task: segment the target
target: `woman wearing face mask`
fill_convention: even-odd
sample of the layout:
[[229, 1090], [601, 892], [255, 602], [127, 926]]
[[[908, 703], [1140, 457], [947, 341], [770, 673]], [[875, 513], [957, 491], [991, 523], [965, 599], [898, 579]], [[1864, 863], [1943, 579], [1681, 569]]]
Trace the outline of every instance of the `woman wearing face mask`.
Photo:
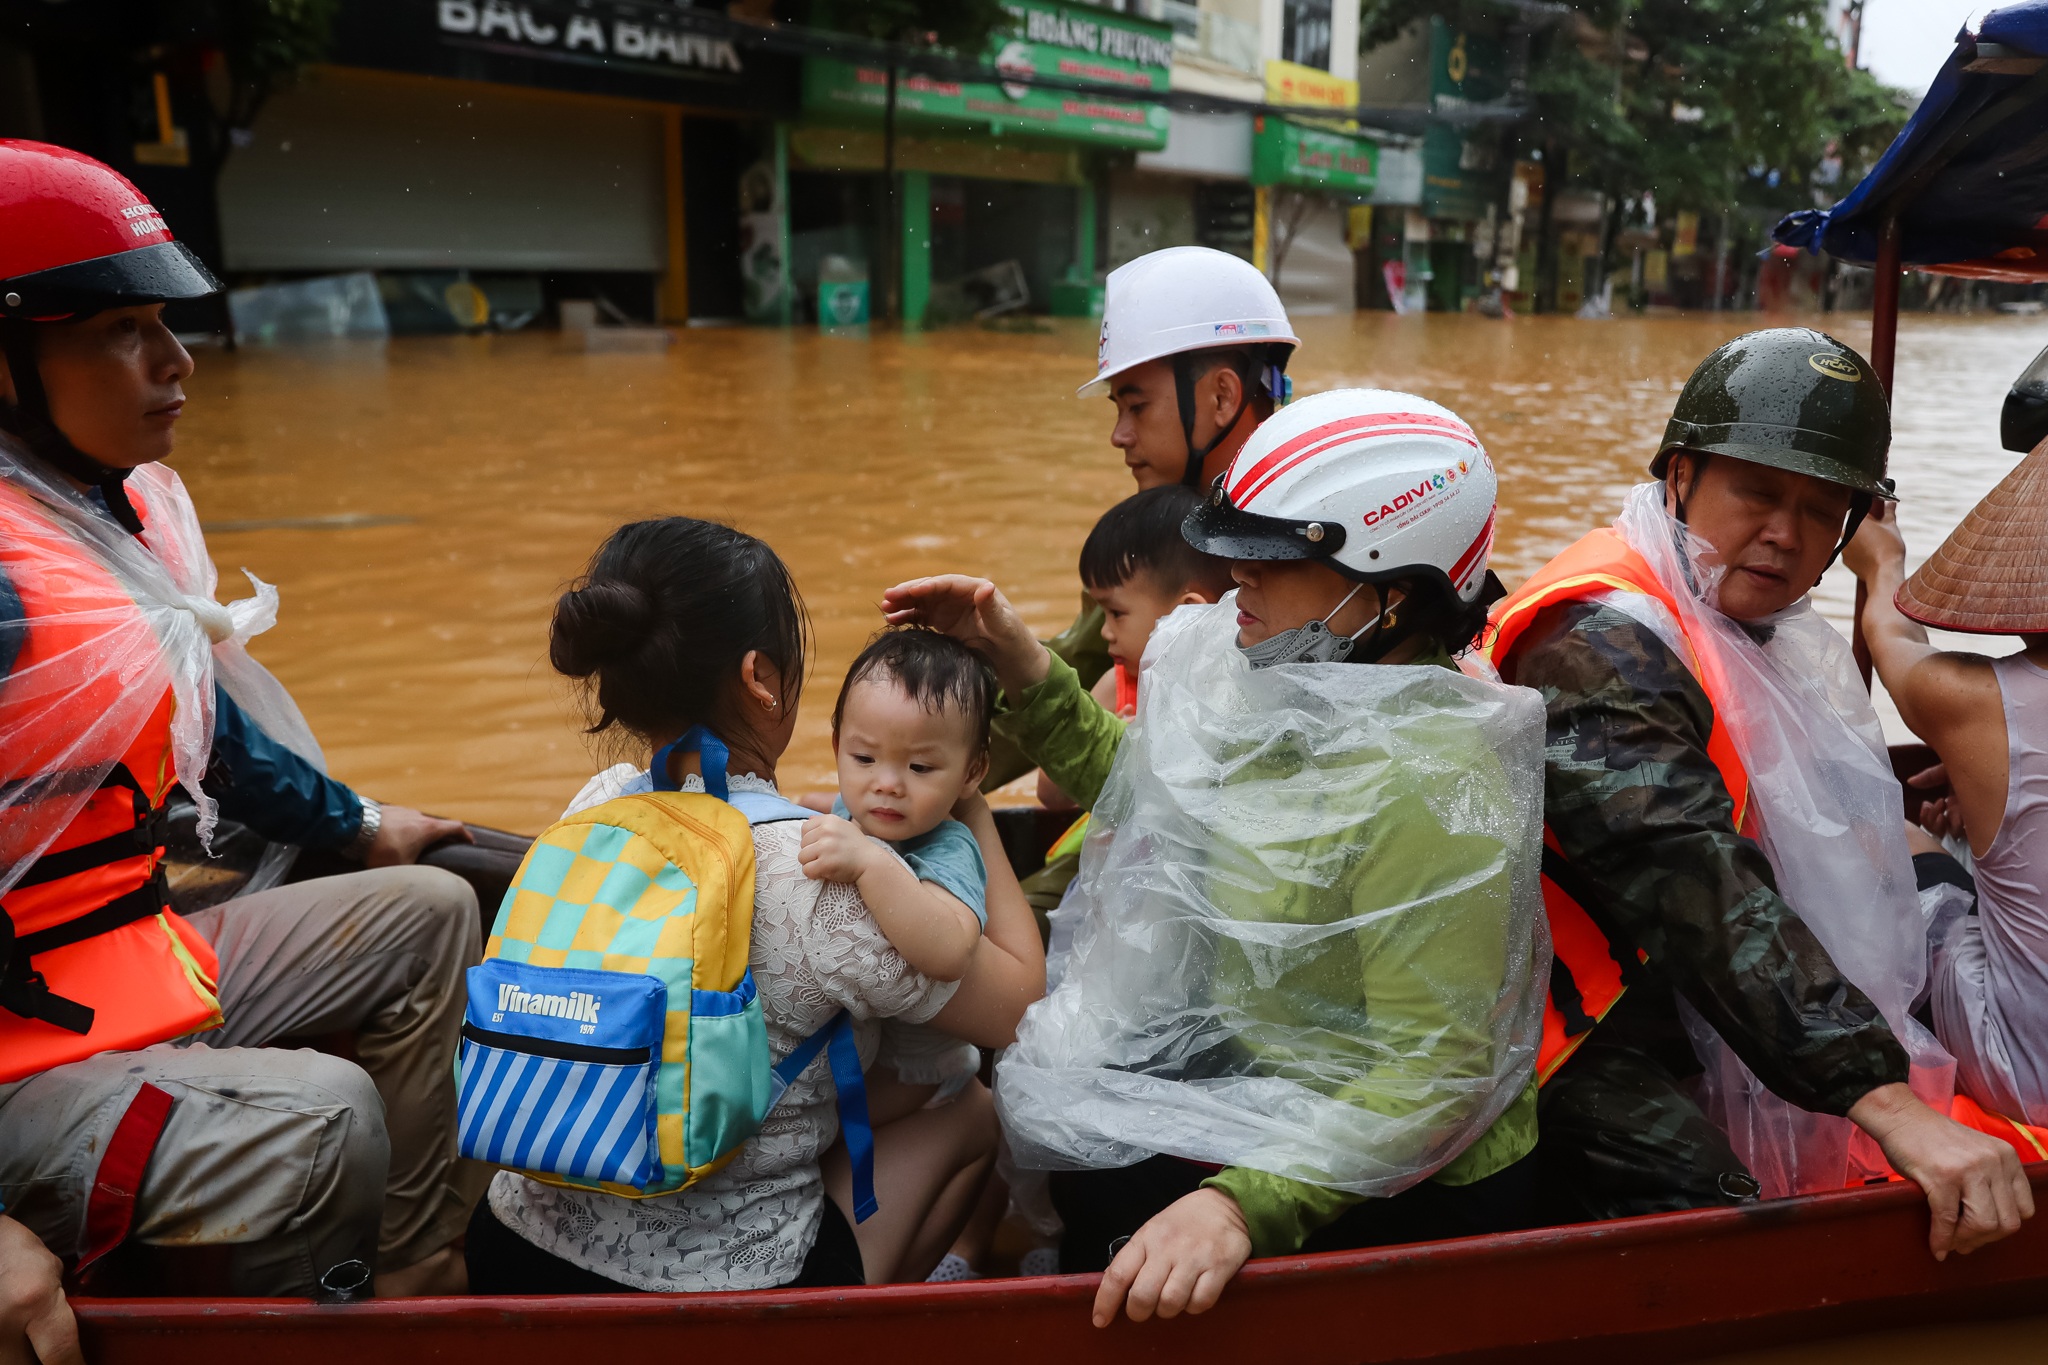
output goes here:
[[1163, 620], [1146, 652], [1140, 719], [1127, 726], [1089, 699], [1072, 672], [1040, 646], [993, 584], [961, 576], [918, 580], [884, 595], [890, 620], [935, 626], [979, 649], [994, 665], [1008, 708], [996, 723], [1096, 816], [1077, 883], [1079, 922], [1059, 988], [1030, 1011], [997, 1071], [999, 1108], [1019, 1166], [1051, 1170], [1052, 1197], [1066, 1225], [1062, 1270], [1106, 1270], [1094, 1320], [1204, 1311], [1248, 1257], [1470, 1235], [1533, 1223], [1534, 1054], [1550, 953], [1539, 909], [1542, 705], [1534, 693], [1462, 674], [1453, 662], [1483, 624], [1496, 485], [1493, 467], [1468, 425], [1414, 395], [1349, 390], [1306, 398], [1262, 425], [1182, 531], [1195, 548], [1232, 560], [1237, 593]]

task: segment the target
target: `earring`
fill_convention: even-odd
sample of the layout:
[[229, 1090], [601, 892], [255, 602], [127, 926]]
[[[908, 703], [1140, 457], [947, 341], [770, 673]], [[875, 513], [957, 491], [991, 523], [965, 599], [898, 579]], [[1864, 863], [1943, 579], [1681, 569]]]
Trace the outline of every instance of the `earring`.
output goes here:
[[1398, 626], [1398, 618], [1394, 611], [1390, 610], [1385, 614], [1384, 621], [1384, 627], [1390, 629]]

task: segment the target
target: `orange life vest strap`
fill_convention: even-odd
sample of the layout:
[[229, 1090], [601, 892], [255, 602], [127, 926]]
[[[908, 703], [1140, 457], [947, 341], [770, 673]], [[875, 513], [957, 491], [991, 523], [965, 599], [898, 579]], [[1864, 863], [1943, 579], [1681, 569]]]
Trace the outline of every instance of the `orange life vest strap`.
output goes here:
[[[1543, 609], [1566, 601], [1585, 600], [1609, 590], [1642, 594], [1664, 605], [1683, 634], [1683, 617], [1675, 600], [1657, 579], [1649, 564], [1611, 528], [1592, 531], [1560, 554], [1495, 608], [1483, 639], [1483, 653], [1498, 670], [1511, 655], [1516, 642]], [[1726, 725], [1720, 722], [1721, 702], [1729, 690], [1713, 653], [1698, 649], [1687, 635], [1689, 663], [1717, 716], [1705, 746], [1733, 799], [1737, 829], [1746, 821], [1749, 776]]]
[[[1555, 954], [1536, 1069], [1539, 1084], [1549, 1081], [1619, 1001], [1648, 959], [1599, 915], [1597, 896], [1564, 858], [1551, 832], [1546, 828], [1541, 886]], [[1648, 563], [1613, 530], [1601, 528], [1581, 538], [1494, 608], [1481, 649], [1498, 670], [1510, 658], [1518, 640], [1544, 608], [1613, 591], [1641, 594], [1662, 604], [1683, 633], [1683, 617], [1676, 602], [1658, 581]], [[1720, 722], [1726, 680], [1712, 654], [1695, 648], [1688, 636], [1688, 662], [1717, 714], [1705, 748], [1731, 795], [1738, 830], [1746, 817], [1749, 778], [1726, 725]]]
[[[33, 933], [17, 934], [12, 917], [0, 903], [0, 943], [8, 949], [0, 955], [0, 1009], [82, 1035], [90, 1032], [95, 1016], [93, 1008], [54, 992], [33, 965], [33, 958], [161, 913], [170, 900], [159, 861], [143, 884], [111, 898], [94, 909]], [[161, 854], [163, 809], [153, 807], [124, 765], [116, 764], [102, 783], [102, 788], [127, 788], [132, 794], [136, 822], [128, 829], [38, 858], [16, 885], [17, 889], [86, 876], [98, 869], [130, 859]]]

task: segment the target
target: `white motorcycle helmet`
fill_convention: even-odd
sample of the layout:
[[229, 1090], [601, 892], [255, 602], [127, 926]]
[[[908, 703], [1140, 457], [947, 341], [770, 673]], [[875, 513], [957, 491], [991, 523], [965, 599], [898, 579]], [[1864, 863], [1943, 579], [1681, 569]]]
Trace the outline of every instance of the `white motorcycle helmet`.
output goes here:
[[1197, 451], [1193, 437], [1195, 358], [1201, 351], [1246, 347], [1263, 354], [1264, 386], [1276, 405], [1286, 400], [1284, 369], [1299, 342], [1276, 291], [1262, 272], [1239, 257], [1209, 248], [1186, 246], [1154, 251], [1112, 271], [1107, 279], [1096, 376], [1076, 392], [1083, 397], [1106, 391], [1114, 377], [1139, 365], [1158, 360], [1173, 360], [1180, 418], [1190, 448], [1184, 483], [1198, 484], [1203, 459], [1236, 423], [1233, 419], [1204, 449]]
[[[1495, 528], [1497, 477], [1488, 455], [1469, 425], [1446, 408], [1415, 395], [1385, 390], [1350, 389], [1321, 393], [1293, 403], [1258, 428], [1183, 527], [1184, 538], [1197, 550], [1231, 560], [1320, 560], [1354, 582], [1378, 585], [1401, 580], [1440, 588], [1446, 608], [1477, 608], [1501, 593], [1487, 566]], [[1345, 658], [1352, 642], [1323, 637], [1295, 658]], [[1384, 629], [1374, 630], [1371, 657], [1378, 657], [1411, 632]], [[1303, 645], [1317, 632], [1305, 626]]]

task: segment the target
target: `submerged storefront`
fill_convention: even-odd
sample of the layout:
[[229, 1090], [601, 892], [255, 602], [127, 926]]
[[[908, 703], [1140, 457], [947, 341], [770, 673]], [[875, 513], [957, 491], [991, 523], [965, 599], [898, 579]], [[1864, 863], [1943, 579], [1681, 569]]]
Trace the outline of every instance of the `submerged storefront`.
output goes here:
[[675, 321], [740, 313], [741, 173], [773, 123], [795, 111], [800, 67], [795, 60], [740, 48], [713, 26], [693, 27], [689, 11], [626, 0], [352, 0], [337, 11], [331, 60], [270, 100], [221, 178], [220, 201], [225, 264], [239, 274], [272, 276], [355, 270], [481, 280], [519, 291], [604, 297], [630, 315]]
[[1379, 184], [1381, 146], [1369, 135], [1268, 115], [1254, 120], [1252, 178], [1257, 196], [1253, 262], [1272, 277], [1290, 311], [1306, 313], [1349, 312], [1356, 306], [1353, 208], [1370, 205]]
[[[783, 210], [787, 244], [780, 295], [764, 280], [759, 315], [765, 320], [817, 321], [820, 293], [852, 276], [866, 281], [878, 315], [893, 293], [906, 326], [1017, 311], [1085, 314], [1100, 306], [1096, 278], [1099, 195], [1115, 154], [1159, 150], [1167, 145], [1170, 118], [1162, 105], [1018, 83], [950, 82], [905, 72], [897, 80], [894, 149], [885, 146], [886, 70], [817, 57], [804, 64], [801, 122], [785, 131], [759, 169]], [[1008, 4], [1016, 28], [993, 42], [987, 60], [1004, 71], [1112, 87], [1139, 95], [1169, 88], [1172, 30], [1131, 15], [1044, 0]], [[884, 165], [895, 166], [894, 227]]]

